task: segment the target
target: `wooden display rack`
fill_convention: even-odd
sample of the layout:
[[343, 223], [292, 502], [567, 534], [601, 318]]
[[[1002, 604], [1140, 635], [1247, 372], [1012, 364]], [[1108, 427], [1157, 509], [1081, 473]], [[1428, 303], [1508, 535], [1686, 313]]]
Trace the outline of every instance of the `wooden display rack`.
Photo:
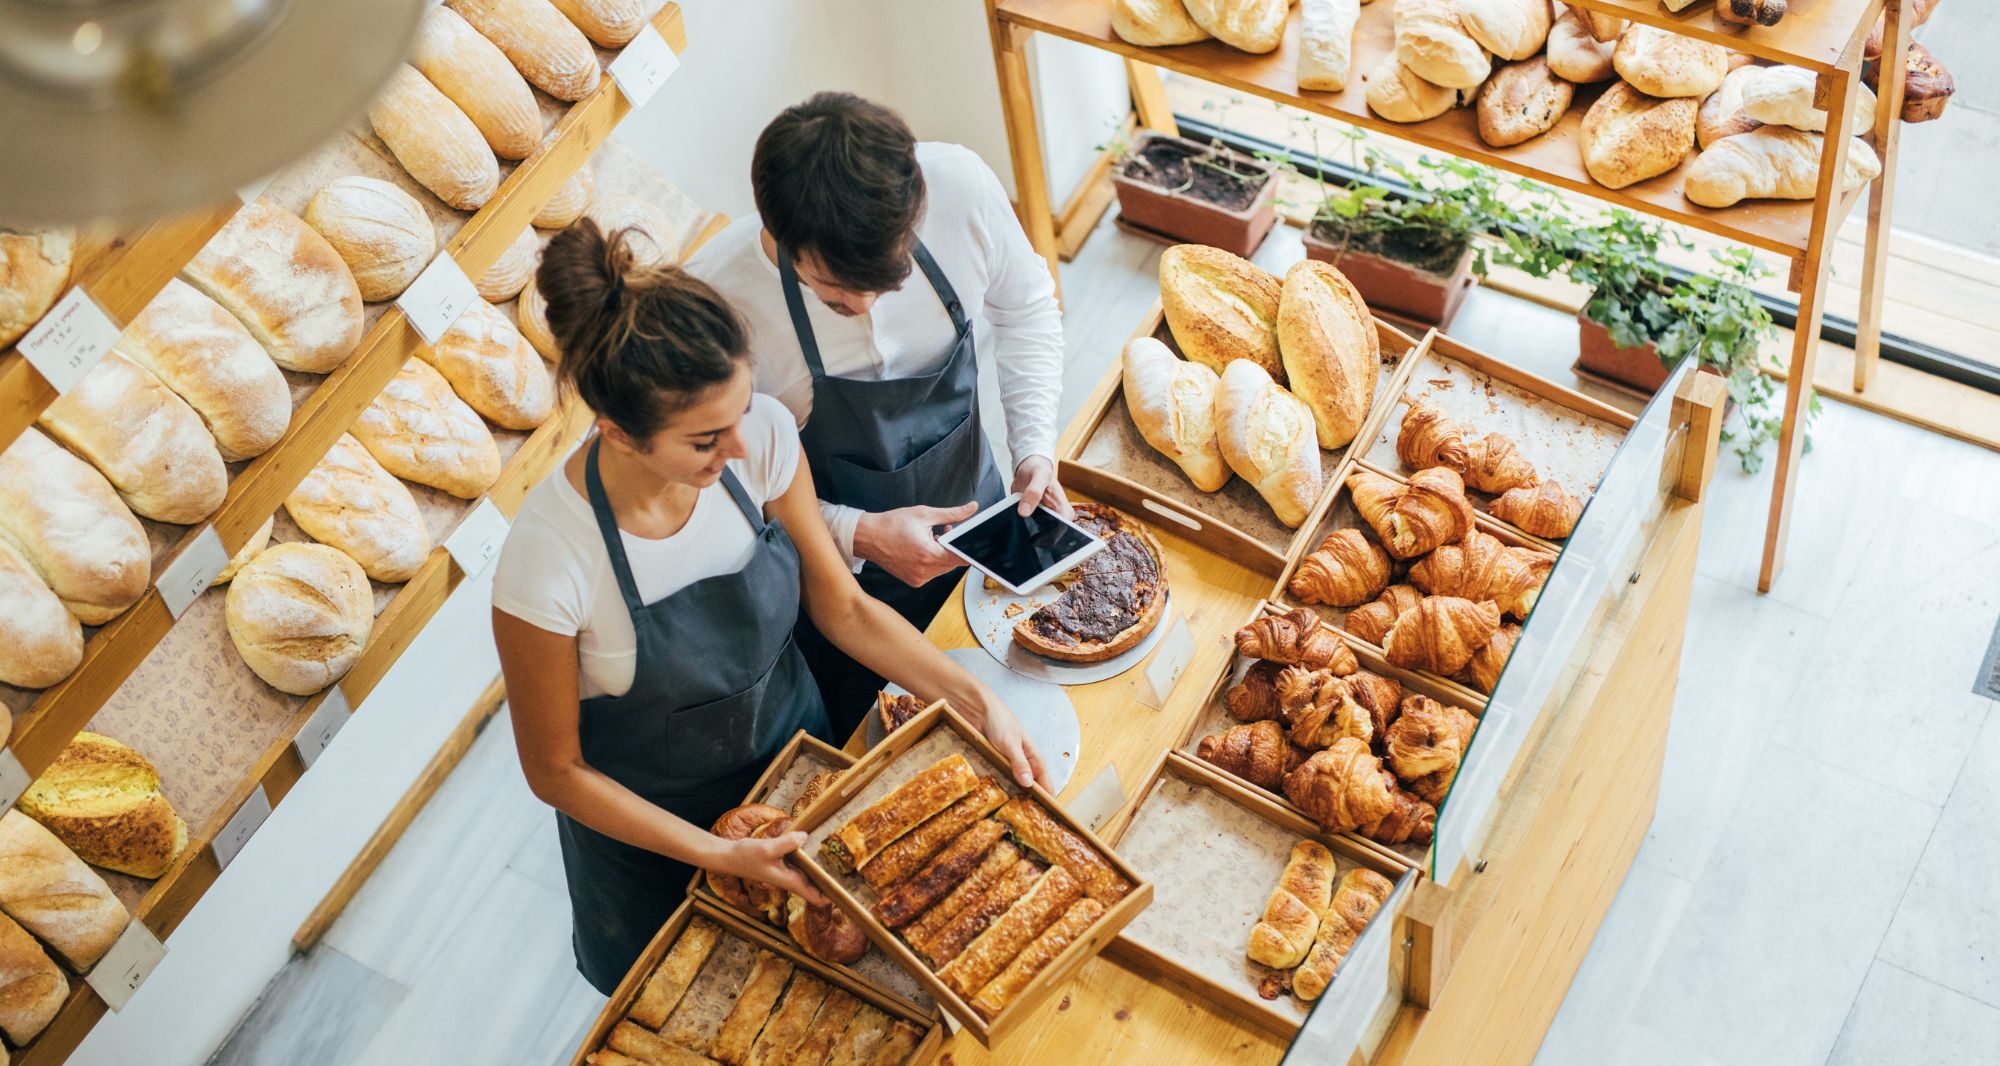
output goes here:
[[[1614, 191], [1595, 184], [1582, 168], [1578, 143], [1581, 118], [1594, 90], [1586, 91], [1555, 129], [1522, 145], [1496, 150], [1479, 139], [1472, 111], [1462, 107], [1420, 124], [1389, 123], [1366, 108], [1362, 78], [1393, 45], [1392, 3], [1364, 5], [1354, 40], [1351, 84], [1341, 93], [1300, 91], [1295, 84], [1298, 20], [1291, 18], [1284, 45], [1269, 55], [1251, 55], [1214, 41], [1164, 48], [1135, 47], [1111, 30], [1112, 0], [987, 0], [989, 26], [1012, 157], [1020, 216], [1031, 240], [1057, 274], [1062, 246], [1052, 213], [1025, 45], [1034, 33], [1044, 33], [1124, 56], [1137, 100], [1154, 102], [1141, 110], [1141, 125], [1170, 131], [1171, 117], [1160, 117], [1159, 67], [1519, 174], [1784, 256], [1792, 262], [1788, 285], [1800, 296], [1759, 588], [1767, 592], [1781, 566], [1804, 437], [1803, 414], [1816, 368], [1833, 234], [1861, 194], [1838, 192], [1837, 178], [1845, 171], [1853, 100], [1860, 76], [1862, 46], [1879, 13], [1886, 18], [1882, 70], [1902, 71], [1911, 33], [1901, 0], [1818, 0], [1796, 4], [1775, 27], [1739, 27], [1720, 21], [1705, 1], [1674, 15], [1654, 0], [1577, 0], [1581, 6], [1727, 46], [1764, 60], [1803, 66], [1818, 73], [1817, 99], [1830, 116], [1815, 198], [1808, 201], [1753, 201], [1718, 211], [1695, 206], [1682, 195], [1682, 170]], [[1883, 163], [1883, 177], [1871, 183], [1854, 388], [1863, 392], [1876, 372], [1904, 79], [1882, 78], [1873, 141]]]

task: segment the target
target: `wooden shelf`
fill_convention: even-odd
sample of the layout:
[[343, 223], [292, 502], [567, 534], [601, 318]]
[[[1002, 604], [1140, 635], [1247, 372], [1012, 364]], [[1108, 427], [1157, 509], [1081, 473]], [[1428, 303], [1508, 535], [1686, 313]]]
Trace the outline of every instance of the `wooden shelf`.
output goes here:
[[1670, 30], [1675, 33], [1724, 45], [1732, 50], [1780, 63], [1793, 64], [1824, 72], [1845, 65], [1850, 49], [1857, 51], [1883, 7], [1883, 0], [1789, 0], [1786, 15], [1776, 26], [1737, 26], [1716, 17], [1712, 0], [1698, 0], [1680, 13], [1669, 12], [1658, 0], [1574, 0], [1580, 6]]

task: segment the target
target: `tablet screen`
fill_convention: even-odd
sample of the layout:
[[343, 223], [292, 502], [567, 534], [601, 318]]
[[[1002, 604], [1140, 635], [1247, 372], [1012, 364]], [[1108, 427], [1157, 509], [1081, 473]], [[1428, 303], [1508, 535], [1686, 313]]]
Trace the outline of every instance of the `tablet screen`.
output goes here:
[[1009, 507], [952, 536], [951, 546], [1009, 585], [1022, 588], [1032, 579], [1091, 544], [1094, 539], [1041, 507], [1025, 518]]

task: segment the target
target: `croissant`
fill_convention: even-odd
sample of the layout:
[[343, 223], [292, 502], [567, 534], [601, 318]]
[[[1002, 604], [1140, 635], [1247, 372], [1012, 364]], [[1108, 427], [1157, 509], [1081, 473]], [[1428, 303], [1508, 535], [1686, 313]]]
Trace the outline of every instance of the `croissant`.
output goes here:
[[1283, 778], [1283, 794], [1329, 832], [1344, 832], [1379, 821], [1394, 809], [1395, 778], [1365, 744], [1350, 737], [1337, 740], [1331, 747], [1317, 753]]
[[1507, 490], [1491, 507], [1492, 515], [1530, 534], [1550, 539], [1563, 539], [1570, 535], [1583, 510], [1583, 501], [1564, 492], [1560, 484], [1552, 480], [1543, 480], [1530, 487], [1518, 487]]
[[1347, 615], [1343, 625], [1349, 633], [1379, 647], [1395, 620], [1404, 612], [1412, 608], [1425, 597], [1416, 587], [1406, 584], [1389, 585], [1375, 600], [1352, 611]]
[[1287, 586], [1290, 593], [1304, 603], [1346, 607], [1365, 603], [1382, 592], [1389, 580], [1391, 563], [1387, 553], [1355, 529], [1342, 529], [1328, 536], [1315, 551], [1304, 558]]
[[1382, 844], [1393, 845], [1407, 843], [1428, 844], [1434, 835], [1437, 812], [1435, 807], [1407, 790], [1399, 788], [1394, 791], [1395, 807], [1379, 821], [1358, 827], [1357, 831], [1363, 836]]
[[1500, 625], [1500, 610], [1493, 601], [1475, 602], [1461, 597], [1431, 596], [1399, 618], [1385, 639], [1384, 652], [1389, 663], [1400, 668], [1424, 670], [1447, 677], [1465, 667], [1475, 653], [1489, 641]]
[[1234, 726], [1223, 733], [1201, 738], [1197, 751], [1198, 758], [1259, 787], [1275, 790], [1285, 781], [1290, 754], [1284, 731], [1277, 722], [1268, 720]]
[[1497, 602], [1503, 613], [1523, 619], [1532, 608], [1541, 587], [1555, 561], [1547, 553], [1503, 545], [1498, 539], [1474, 528], [1460, 543], [1441, 546], [1412, 565], [1407, 576], [1411, 583], [1428, 594]]
[[1443, 466], [1462, 472], [1470, 458], [1463, 427], [1430, 403], [1418, 401], [1412, 403], [1404, 417], [1396, 443], [1397, 454], [1402, 463], [1412, 471], [1435, 466]]
[[1363, 670], [1342, 679], [1352, 700], [1369, 713], [1371, 720], [1371, 736], [1376, 744], [1380, 745], [1390, 725], [1399, 712], [1403, 694], [1402, 685], [1397, 681]]
[[1364, 469], [1351, 474], [1346, 482], [1358, 511], [1379, 536], [1389, 553], [1397, 558], [1408, 559], [1461, 539], [1473, 525], [1473, 511], [1464, 494], [1464, 485], [1457, 473], [1443, 466], [1426, 468], [1412, 476], [1406, 485]]
[[1345, 678], [1337, 678], [1327, 671], [1307, 671], [1299, 666], [1285, 667], [1278, 681], [1279, 698], [1285, 721], [1291, 724], [1289, 736], [1292, 743], [1307, 749], [1327, 748], [1343, 736], [1353, 737], [1367, 744], [1373, 740], [1373, 717], [1369, 710], [1353, 700]]
[[1314, 669], [1330, 669], [1335, 675], [1345, 675], [1359, 668], [1352, 651], [1335, 631], [1315, 612], [1307, 608], [1296, 608], [1281, 615], [1260, 617], [1237, 631], [1234, 638], [1237, 651], [1246, 656], [1286, 665], [1298, 664]]
[[1465, 469], [1461, 472], [1466, 485], [1479, 492], [1496, 495], [1518, 487], [1532, 486], [1539, 480], [1535, 466], [1520, 455], [1513, 439], [1497, 433], [1490, 433], [1485, 437], [1468, 445], [1468, 457]]
[[1381, 875], [1365, 869], [1354, 869], [1344, 876], [1335, 891], [1330, 905], [1315, 934], [1313, 943], [1304, 962], [1293, 972], [1291, 982], [1294, 992], [1304, 1001], [1310, 1002], [1320, 997], [1331, 982], [1339, 964], [1392, 891], [1393, 885]]
[[1476, 652], [1465, 668], [1453, 675], [1454, 679], [1462, 682], [1479, 692], [1490, 695], [1496, 686], [1505, 665], [1522, 630], [1520, 625], [1508, 624], [1502, 626], [1487, 644]]
[[1333, 889], [1334, 857], [1325, 846], [1309, 839], [1295, 843], [1277, 886], [1272, 891], [1261, 919], [1252, 928], [1246, 953], [1251, 960], [1271, 967], [1290, 968], [1303, 961], [1312, 945], [1322, 915], [1328, 910]]
[[1229, 689], [1223, 696], [1225, 708], [1232, 717], [1241, 722], [1253, 722], [1281, 718], [1281, 712], [1275, 683], [1280, 671], [1285, 668], [1276, 663], [1261, 660], [1252, 664], [1241, 682]]
[[1415, 794], [1434, 805], [1443, 801], [1479, 721], [1469, 712], [1420, 695], [1412, 695], [1405, 700], [1401, 712], [1388, 731], [1386, 744], [1387, 760], [1394, 773]]

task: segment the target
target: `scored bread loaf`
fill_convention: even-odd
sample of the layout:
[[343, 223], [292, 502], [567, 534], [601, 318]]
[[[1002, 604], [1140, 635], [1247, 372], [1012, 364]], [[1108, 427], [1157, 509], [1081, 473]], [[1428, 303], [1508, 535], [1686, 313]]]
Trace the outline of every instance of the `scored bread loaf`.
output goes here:
[[1319, 447], [1331, 450], [1346, 445], [1357, 436], [1373, 402], [1380, 365], [1379, 338], [1366, 303], [1352, 283], [1334, 265], [1307, 258], [1294, 264], [1285, 274], [1277, 323], [1278, 342], [1291, 390], [1313, 415]]
[[1422, 78], [1391, 51], [1384, 54], [1377, 66], [1365, 76], [1365, 99], [1370, 109], [1388, 121], [1408, 123], [1426, 121], [1446, 113], [1461, 102], [1460, 90], [1436, 85]]
[[628, 238], [627, 246], [632, 252], [634, 267], [653, 267], [670, 265], [680, 260], [681, 244], [671, 218], [659, 207], [650, 201], [637, 196], [615, 195], [595, 198], [584, 214], [595, 221], [606, 238], [626, 228], [636, 231], [633, 238]]
[[410, 490], [385, 470], [352, 435], [343, 434], [286, 499], [283, 507], [302, 531], [317, 541], [339, 549], [355, 560], [372, 580], [394, 584], [412, 578], [432, 549], [432, 539]]
[[1541, 52], [1553, 25], [1549, 0], [1456, 0], [1462, 28], [1485, 49], [1504, 60], [1524, 60]]
[[506, 316], [482, 300], [471, 303], [435, 345], [418, 345], [418, 356], [439, 370], [457, 395], [479, 414], [502, 429], [533, 430], [548, 418], [554, 407], [554, 385], [549, 369]]
[[0, 1028], [16, 1046], [25, 1045], [41, 1032], [54, 1017], [68, 997], [69, 989], [67, 978], [34, 938], [11, 918], [0, 915]]
[[411, 358], [356, 421], [349, 431], [392, 475], [436, 488], [463, 499], [473, 499], [484, 493], [498, 479], [501, 464], [494, 437], [470, 406], [456, 396], [441, 374], [421, 358]]
[[371, 587], [359, 564], [335, 547], [310, 543], [286, 543], [267, 548], [243, 568], [229, 586], [225, 604], [227, 626], [232, 642], [242, 659], [267, 684], [291, 695], [311, 695], [338, 681], [350, 669], [366, 645], [374, 620]]
[[483, 206], [498, 188], [500, 178], [497, 157], [466, 113], [414, 68], [406, 64], [397, 68], [367, 110], [370, 126], [408, 173], [443, 202], [456, 209], [470, 211]]
[[1613, 64], [1617, 73], [1641, 93], [1658, 98], [1703, 97], [1719, 88], [1728, 69], [1728, 51], [1721, 45], [1685, 36], [1651, 25], [1634, 23], [1620, 36], [1613, 54]]
[[0, 815], [0, 909], [57, 951], [74, 970], [85, 973], [112, 946], [131, 918], [126, 908], [112, 893], [102, 878], [51, 832], [19, 810]]
[[1209, 34], [1233, 47], [1254, 54], [1267, 53], [1276, 49], [1283, 39], [1291, 0], [1183, 0], [1193, 21]]
[[524, 227], [522, 232], [502, 253], [492, 266], [476, 280], [475, 287], [482, 300], [492, 303], [500, 303], [514, 298], [529, 281], [538, 259], [539, 243], [532, 227]]
[[[1780, 125], [1811, 132], [1823, 132], [1827, 127], [1828, 113], [1814, 105], [1814, 96], [1817, 74], [1797, 66], [1750, 67], [1741, 87], [1741, 105], [1745, 115], [1762, 123]], [[1864, 84], [1855, 86], [1850, 134], [1864, 137], [1872, 131], [1877, 110], [1875, 94]]]
[[1210, 38], [1210, 34], [1194, 20], [1183, 0], [1114, 0], [1111, 21], [1113, 32], [1126, 42], [1143, 47], [1160, 47], [1193, 43]]
[[539, 108], [531, 89], [503, 52], [449, 7], [433, 6], [421, 20], [409, 62], [468, 117], [495, 156], [511, 160], [524, 159], [538, 147], [543, 133]]
[[1504, 147], [1522, 143], [1548, 131], [1563, 117], [1572, 102], [1574, 89], [1571, 83], [1554, 75], [1544, 57], [1539, 55], [1530, 59], [1504, 65], [1480, 89], [1477, 102], [1478, 131], [1482, 140], [1495, 147]]
[[0, 540], [6, 540], [81, 623], [98, 626], [117, 616], [143, 595], [151, 579], [151, 549], [144, 529], [107, 480], [94, 467], [52, 442], [41, 431], [30, 426], [0, 454]]
[[559, 100], [575, 101], [598, 87], [601, 68], [587, 38], [546, 0], [447, 0], [447, 5], [501, 49], [531, 84]]
[[555, 7], [596, 44], [604, 48], [619, 48], [630, 42], [645, 24], [648, 6], [643, 0], [552, 0]]
[[160, 789], [158, 772], [141, 753], [114, 738], [88, 731], [79, 732], [18, 801], [18, 809], [42, 825], [85, 862], [136, 877], [151, 879], [163, 876], [187, 845], [187, 827]]
[[305, 208], [303, 219], [332, 246], [351, 271], [363, 301], [393, 300], [407, 288], [437, 254], [435, 227], [417, 199], [392, 182], [352, 174], [332, 180], [318, 190]]
[[148, 370], [195, 411], [210, 433], [223, 460], [233, 462], [256, 457], [277, 443], [288, 427], [292, 411], [290, 391], [281, 372], [241, 323], [214, 301], [180, 279], [171, 279], [127, 328], [115, 349]]
[[1546, 55], [1549, 67], [1557, 76], [1576, 84], [1588, 84], [1610, 80], [1616, 76], [1613, 60], [1616, 41], [1599, 41], [1575, 11], [1566, 7], [1555, 19], [1550, 29], [1546, 45]]
[[1411, 71], [1432, 84], [1446, 88], [1471, 89], [1481, 84], [1491, 72], [1491, 57], [1485, 48], [1465, 30], [1455, 0], [1395, 0], [1394, 21], [1395, 54]]
[[1283, 284], [1278, 278], [1242, 258], [1220, 249], [1202, 245], [1184, 244], [1171, 247], [1161, 256], [1159, 271], [1160, 295], [1165, 318], [1178, 346], [1186, 357], [1221, 374], [1232, 360], [1248, 360], [1282, 382], [1284, 371], [1277, 345], [1276, 322]]
[[1359, 0], [1304, 0], [1300, 5], [1300, 40], [1296, 71], [1297, 86], [1302, 90], [1341, 91], [1346, 86], [1350, 73], [1354, 32], [1359, 18]]
[[1286, 527], [1299, 528], [1321, 493], [1322, 471], [1313, 415], [1303, 402], [1279, 386], [1253, 361], [1239, 359], [1230, 363], [1221, 374], [1217, 389], [1215, 418], [1221, 452], [1231, 468], [1255, 488]]
[[1200, 492], [1215, 492], [1232, 477], [1218, 444], [1214, 415], [1218, 374], [1206, 365], [1177, 358], [1161, 341], [1149, 336], [1132, 338], [1123, 352], [1122, 386], [1127, 408], [1142, 437], [1154, 448], [1176, 463]]
[[[1703, 207], [1726, 208], [1749, 198], [1811, 199], [1815, 196], [1824, 147], [1824, 135], [1777, 125], [1766, 125], [1758, 129], [1721, 140], [1701, 153], [1688, 170], [1684, 189], [1689, 200]], [[1841, 191], [1855, 190], [1881, 174], [1881, 161], [1872, 148], [1860, 138], [1849, 138]]]
[[187, 525], [207, 517], [221, 504], [229, 486], [227, 472], [215, 442], [194, 410], [151, 372], [113, 348], [74, 388], [47, 408], [37, 422], [53, 437], [94, 464], [116, 488], [121, 498], [136, 514], [162, 522]]
[[[593, 164], [586, 159], [537, 213], [532, 221], [534, 226], [545, 229], [566, 227], [582, 216], [592, 201], [595, 189]], [[530, 163], [546, 151], [556, 138], [553, 128], [530, 158]]]
[[530, 281], [523, 289], [516, 303], [516, 323], [522, 335], [543, 358], [553, 363], [560, 361], [560, 350], [547, 321], [545, 300], [541, 295], [538, 284], [531, 275]]
[[0, 226], [0, 349], [10, 346], [36, 324], [63, 292], [70, 278], [73, 253], [74, 233], [67, 229], [17, 230]]
[[1582, 158], [1589, 176], [1608, 188], [1622, 188], [1678, 168], [1694, 144], [1694, 128], [1698, 105], [1692, 98], [1659, 99], [1645, 95], [1622, 80], [1609, 87], [1587, 111], [1581, 125]]
[[237, 317], [279, 366], [294, 371], [325, 373], [340, 365], [360, 342], [364, 326], [362, 298], [354, 277], [333, 245], [302, 220], [264, 199], [244, 206], [182, 271], [184, 278]]
[[79, 623], [26, 560], [4, 540], [0, 538], [0, 684], [36, 689], [51, 686], [74, 672], [82, 657], [83, 641]]
[[241, 568], [268, 546], [275, 519], [275, 515], [265, 521], [230, 559], [222, 570], [212, 579], [209, 587], [213, 588], [222, 586], [230, 582]]
[[1730, 71], [1719, 88], [1704, 99], [1698, 111], [1696, 133], [1698, 148], [1706, 149], [1723, 138], [1749, 132], [1763, 126], [1762, 122], [1748, 115], [1742, 108], [1742, 91], [1745, 84], [1760, 77], [1760, 67], [1744, 66]]

